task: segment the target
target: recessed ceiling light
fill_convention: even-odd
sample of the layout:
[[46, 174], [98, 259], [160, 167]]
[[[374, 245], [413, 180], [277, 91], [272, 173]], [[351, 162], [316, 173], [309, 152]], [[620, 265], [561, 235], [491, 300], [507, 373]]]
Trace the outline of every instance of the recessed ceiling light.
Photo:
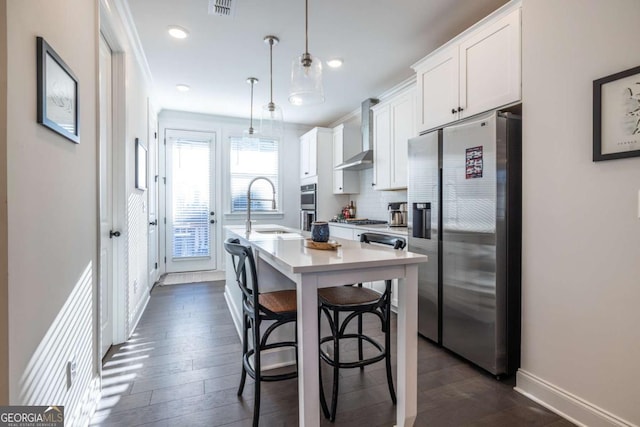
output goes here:
[[186, 92], [190, 90], [190, 86], [185, 84], [177, 84], [176, 87], [177, 90], [182, 92]]
[[342, 59], [339, 59], [335, 58], [337, 59], [332, 59], [327, 61], [327, 65], [332, 68], [337, 68], [341, 67], [343, 63]]
[[177, 26], [170, 26], [168, 29], [168, 33], [173, 37], [179, 39], [183, 39], [188, 37], [189, 33], [187, 30], [181, 27]]

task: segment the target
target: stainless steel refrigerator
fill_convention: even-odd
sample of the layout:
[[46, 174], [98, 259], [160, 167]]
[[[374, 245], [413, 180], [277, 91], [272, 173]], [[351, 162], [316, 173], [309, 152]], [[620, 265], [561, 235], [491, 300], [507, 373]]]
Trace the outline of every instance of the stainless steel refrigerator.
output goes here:
[[513, 373], [519, 367], [520, 345], [521, 176], [521, 117], [509, 113], [491, 112], [409, 140], [409, 167], [408, 200], [410, 213], [409, 226], [409, 251], [428, 254], [429, 262], [421, 265], [419, 272], [419, 333], [497, 376]]

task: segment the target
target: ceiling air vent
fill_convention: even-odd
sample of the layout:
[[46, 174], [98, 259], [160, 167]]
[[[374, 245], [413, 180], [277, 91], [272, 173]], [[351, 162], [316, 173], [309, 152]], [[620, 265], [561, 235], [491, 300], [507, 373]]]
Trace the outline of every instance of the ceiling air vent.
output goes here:
[[235, 7], [237, 0], [209, 0], [208, 7], [208, 12], [210, 15], [226, 17], [233, 17], [235, 14]]

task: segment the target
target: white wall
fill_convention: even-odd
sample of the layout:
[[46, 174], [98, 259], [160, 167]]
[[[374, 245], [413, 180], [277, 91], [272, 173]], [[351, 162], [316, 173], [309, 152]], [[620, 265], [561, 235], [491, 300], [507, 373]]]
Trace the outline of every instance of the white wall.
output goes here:
[[[83, 0], [50, 0], [34, 6], [33, 2], [13, 1], [6, 2], [7, 13], [6, 28], [8, 60], [7, 67], [7, 163], [9, 332], [10, 404], [65, 405], [66, 426], [86, 424], [97, 385], [97, 370], [95, 344], [95, 328], [97, 253], [97, 74], [97, 3]], [[80, 144], [75, 144], [36, 122], [36, 36], [43, 36], [75, 73], [79, 81]], [[65, 368], [68, 360], [77, 362], [78, 375], [70, 389], [66, 384]]]
[[147, 103], [149, 91], [145, 77], [130, 49], [127, 49], [125, 66], [126, 72], [126, 111], [125, 166], [127, 205], [126, 215], [127, 219], [126, 226], [127, 313], [127, 335], [131, 334], [139, 319], [150, 297], [149, 292], [153, 283], [149, 283], [148, 270], [148, 190], [143, 191], [135, 188], [135, 139], [139, 138], [148, 148], [148, 118]]
[[517, 383], [519, 389], [587, 425], [640, 425], [640, 309], [640, 220], [638, 216], [638, 191], [640, 187], [640, 157], [592, 163], [592, 80], [640, 65], [640, 24], [640, 2], [636, 0], [523, 0], [523, 197], [522, 361]]
[[[216, 176], [223, 178], [215, 181], [216, 207], [216, 236], [220, 236], [216, 243], [217, 265], [220, 270], [224, 269], [225, 259], [222, 246], [224, 238], [223, 226], [227, 225], [244, 224], [245, 214], [229, 214], [230, 210], [229, 183], [228, 179], [229, 167], [229, 138], [233, 136], [242, 136], [243, 131], [247, 129], [249, 124], [248, 119], [241, 119], [185, 112], [163, 110], [160, 114], [159, 119], [160, 155], [163, 155], [163, 140], [166, 129], [175, 129], [201, 131], [213, 131], [216, 135]], [[299, 136], [310, 130], [309, 126], [286, 124], [283, 143], [280, 149], [280, 159], [281, 175], [279, 192], [282, 196], [282, 203], [279, 209], [283, 215], [259, 214], [253, 212], [252, 217], [259, 223], [270, 223], [299, 228], [299, 202], [300, 186], [299, 169], [300, 165], [299, 152]], [[162, 230], [161, 239], [165, 235]], [[160, 260], [165, 255], [161, 254]]]

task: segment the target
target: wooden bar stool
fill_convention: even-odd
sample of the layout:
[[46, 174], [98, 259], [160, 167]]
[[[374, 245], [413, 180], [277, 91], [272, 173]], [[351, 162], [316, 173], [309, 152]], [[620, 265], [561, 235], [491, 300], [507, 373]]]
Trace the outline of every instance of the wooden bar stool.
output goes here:
[[[296, 322], [297, 313], [296, 290], [282, 290], [264, 293], [260, 293], [254, 256], [250, 248], [240, 244], [239, 239], [230, 238], [225, 241], [224, 246], [226, 251], [231, 255], [237, 282], [242, 292], [242, 321], [243, 325], [242, 350], [242, 371], [240, 384], [237, 394], [241, 395], [243, 391], [247, 374], [255, 380], [253, 426], [258, 427], [260, 403], [260, 386], [262, 381], [278, 381], [292, 379], [297, 377], [297, 331], [296, 329], [294, 341], [283, 341], [267, 343], [269, 337], [274, 330], [281, 326], [291, 322]], [[261, 351], [282, 347], [294, 347], [296, 354], [296, 364], [295, 371], [286, 373], [268, 375], [261, 372]], [[263, 332], [261, 328], [263, 321], [274, 321]], [[249, 348], [249, 329], [253, 331], [252, 348]]]
[[[391, 300], [391, 280], [385, 280], [385, 291], [381, 294], [371, 289], [363, 288], [361, 283], [356, 286], [347, 286], [324, 288], [318, 290], [319, 308], [319, 329], [322, 312], [327, 317], [331, 332], [330, 336], [322, 337], [320, 333], [320, 358], [333, 367], [333, 380], [331, 408], [328, 408], [322, 384], [322, 375], [320, 375], [320, 396], [322, 409], [326, 418], [335, 421], [337, 405], [339, 372], [339, 368], [357, 368], [364, 369], [364, 366], [385, 360], [388, 386], [393, 404], [397, 404], [391, 368], [390, 328]], [[366, 312], [377, 316], [381, 321], [382, 330], [384, 334], [384, 345], [362, 333], [362, 316]], [[406, 244], [406, 239], [374, 233], [361, 233], [360, 242], [381, 244], [391, 246], [395, 249], [403, 249]], [[340, 360], [340, 341], [346, 339], [358, 339], [358, 360], [353, 362], [345, 362]], [[363, 349], [364, 340], [370, 344], [379, 351], [372, 357], [364, 358]], [[358, 321], [357, 333], [347, 333], [346, 329], [348, 325], [355, 317]], [[333, 357], [326, 352], [322, 350], [322, 343], [333, 342]], [[340, 316], [342, 312], [347, 313], [346, 317], [340, 323]]]

